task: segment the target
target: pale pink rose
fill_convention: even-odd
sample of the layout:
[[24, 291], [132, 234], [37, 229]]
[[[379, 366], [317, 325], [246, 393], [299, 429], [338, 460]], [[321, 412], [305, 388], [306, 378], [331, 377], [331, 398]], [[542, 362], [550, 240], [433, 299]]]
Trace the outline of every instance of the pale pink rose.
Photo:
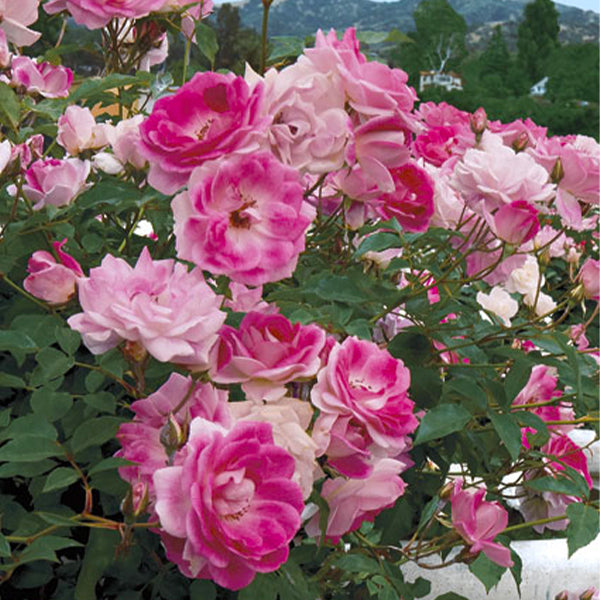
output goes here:
[[[539, 451], [546, 455], [543, 467], [526, 471], [525, 480], [531, 480], [541, 476], [548, 476], [555, 477], [568, 466], [578, 472], [584, 479], [589, 488], [592, 489], [592, 480], [588, 470], [587, 459], [583, 451], [571, 440], [565, 435], [552, 433], [548, 442]], [[520, 502], [518, 509], [528, 521], [550, 518], [563, 515], [568, 505], [574, 502], [581, 502], [582, 498], [577, 496], [545, 491], [541, 493], [526, 486], [517, 488], [517, 494], [527, 494]], [[557, 531], [566, 529], [568, 522], [567, 518], [556, 521], [533, 526], [538, 533], [542, 533], [545, 528]], [[523, 434], [523, 446], [529, 450], [530, 446], [527, 435], [532, 429], [524, 429]]]
[[585, 324], [581, 323], [576, 325], [572, 325], [568, 330], [568, 334], [570, 338], [576, 346], [579, 351], [585, 351], [589, 346], [589, 341], [585, 335], [586, 331]]
[[39, 210], [47, 205], [61, 207], [70, 204], [78, 194], [82, 192], [86, 187], [85, 183], [90, 171], [90, 163], [76, 158], [68, 158], [63, 160], [51, 158], [36, 161], [25, 171], [25, 183], [23, 187], [23, 192], [28, 199], [34, 203], [33, 210]]
[[231, 299], [225, 299], [224, 306], [231, 309], [236, 312], [248, 312], [253, 311], [257, 312], [270, 313], [278, 312], [277, 307], [262, 300], [263, 285], [254, 288], [250, 288], [241, 283], [232, 281], [228, 284], [231, 295]]
[[65, 112], [58, 120], [58, 129], [57, 142], [71, 155], [76, 155], [84, 150], [91, 149], [98, 149], [108, 144], [107, 132], [110, 126], [109, 124], [97, 124], [94, 117], [89, 108], [72, 105], [67, 108]]
[[261, 404], [251, 401], [234, 402], [230, 404], [230, 410], [233, 417], [236, 421], [260, 421], [272, 424], [274, 442], [290, 453], [295, 462], [295, 470], [292, 480], [300, 486], [304, 500], [308, 498], [312, 492], [314, 480], [323, 475], [315, 460], [316, 444], [306, 432], [312, 419], [313, 411], [309, 403], [293, 398], [285, 397], [276, 403], [268, 404]]
[[414, 162], [410, 162], [400, 167], [389, 170], [395, 186], [394, 192], [382, 194], [379, 199], [380, 203], [377, 208], [378, 213], [385, 219], [390, 219], [395, 217], [398, 222], [407, 232], [421, 232], [427, 230], [434, 211], [434, 182], [427, 172]]
[[[559, 400], [563, 393], [557, 388], [558, 380], [556, 369], [543, 365], [535, 365], [526, 385], [513, 400], [514, 407], [526, 404], [540, 404], [548, 401], [546, 406], [531, 407], [527, 409], [537, 415], [544, 421], [567, 421], [575, 419], [575, 414], [571, 403]], [[566, 433], [574, 429], [574, 425], [548, 425], [551, 430]]]
[[545, 252], [551, 258], [567, 258], [569, 251], [573, 248], [575, 243], [572, 238], [566, 236], [564, 232], [558, 230], [549, 225], [544, 225], [538, 232], [533, 239], [521, 245], [520, 251], [525, 252], [533, 252], [543, 247]]
[[39, 0], [0, 0], [0, 30], [2, 30], [9, 41], [20, 47], [34, 44], [40, 38], [41, 34], [26, 27], [37, 21]]
[[11, 59], [11, 54], [8, 45], [6, 35], [3, 29], [0, 29], [0, 68], [3, 69], [9, 67]]
[[118, 122], [116, 126], [111, 127], [107, 132], [108, 140], [115, 156], [122, 165], [129, 163], [137, 169], [143, 169], [147, 163], [145, 156], [141, 152], [140, 145], [141, 141], [140, 126], [144, 119], [143, 115], [135, 115], [135, 116]]
[[63, 98], [68, 96], [73, 78], [73, 73], [71, 69], [61, 66], [55, 66], [46, 62], [38, 63], [34, 60], [26, 56], [14, 56], [11, 64], [12, 74], [11, 84], [15, 86], [22, 86], [31, 94], [37, 93], [46, 98]]
[[18, 162], [21, 172], [25, 172], [25, 171], [33, 159], [37, 159], [43, 157], [44, 138], [42, 134], [35, 134], [22, 143], [12, 147], [11, 154], [11, 162]]
[[476, 296], [477, 302], [486, 310], [498, 316], [506, 327], [511, 327], [511, 321], [509, 320], [517, 314], [519, 306], [517, 302], [504, 290], [500, 287], [493, 287], [489, 294], [482, 292], [478, 292]]
[[414, 404], [407, 395], [410, 379], [410, 373], [401, 360], [393, 358], [387, 351], [370, 342], [349, 337], [342, 343], [335, 346], [331, 351], [326, 365], [318, 374], [317, 384], [311, 389], [311, 402], [321, 411], [313, 428], [313, 437], [319, 446], [319, 455], [326, 454], [331, 465], [341, 473], [353, 477], [368, 477], [373, 469], [372, 457], [398, 457], [410, 447], [410, 435], [418, 427], [418, 421], [413, 412]]
[[263, 115], [272, 115], [272, 122], [268, 130], [268, 143], [271, 150], [284, 164], [289, 165], [301, 171], [319, 175], [341, 168], [344, 162], [344, 151], [352, 130], [351, 120], [344, 109], [345, 96], [342, 89], [328, 76], [315, 70], [307, 61], [300, 61], [279, 71], [271, 68], [262, 79], [248, 67], [245, 78], [253, 86], [258, 85], [264, 80], [264, 92]]
[[227, 315], [219, 310], [223, 298], [216, 295], [206, 283], [200, 268], [188, 272], [185, 266], [170, 259], [153, 261], [146, 247], [144, 248], [135, 266], [131, 267], [122, 259], [107, 255], [103, 260], [101, 266], [91, 269], [89, 278], [79, 281], [79, 299], [83, 312], [69, 318], [68, 325], [81, 333], [85, 344], [93, 354], [100, 354], [114, 347], [122, 341], [138, 342], [159, 361], [183, 364], [202, 370], [208, 366], [208, 352], [217, 339], [217, 334]]
[[452, 180], [452, 184], [458, 192], [462, 194], [469, 206], [481, 215], [484, 208], [489, 213], [505, 205], [519, 200], [534, 204], [547, 205], [555, 195], [555, 186], [548, 182], [548, 172], [527, 153], [516, 153], [510, 148], [504, 145], [499, 137], [487, 131], [483, 135], [481, 148], [474, 148], [467, 150], [461, 161], [457, 162]]
[[257, 572], [265, 573], [274, 571], [287, 560], [290, 542], [301, 526], [300, 516], [303, 509], [302, 493], [298, 485], [293, 482], [294, 460], [288, 452], [274, 443], [270, 424], [258, 422], [238, 422], [229, 432], [219, 425], [198, 417], [191, 422], [185, 458], [181, 465], [159, 469], [153, 476], [157, 499], [156, 508], [169, 560], [175, 562], [187, 577], [211, 579], [219, 585], [235, 591], [250, 584]]
[[66, 302], [75, 294], [76, 282], [83, 274], [80, 265], [72, 257], [61, 249], [68, 242], [66, 238], [59, 242], [53, 242], [53, 247], [58, 257], [58, 263], [52, 254], [46, 251], [37, 251], [33, 253], [28, 262], [27, 268], [29, 275], [23, 282], [23, 287], [32, 295], [51, 304], [61, 304]]
[[292, 324], [284, 315], [249, 312], [240, 323], [239, 330], [226, 326], [220, 330], [218, 344], [214, 347], [211, 357], [211, 378], [218, 383], [242, 383], [242, 388], [249, 399], [260, 401], [274, 401], [283, 397], [286, 392], [285, 384], [295, 380], [310, 378], [314, 377], [321, 366], [320, 353], [324, 346], [326, 337], [325, 332], [316, 325], [308, 325]]
[[119, 468], [119, 475], [133, 485], [137, 482], [142, 482], [148, 486], [151, 505], [155, 499], [152, 478], [155, 471], [171, 464], [182, 464], [185, 454], [179, 451], [186, 443], [190, 420], [198, 416], [229, 429], [233, 422], [229, 412], [228, 395], [226, 391], [217, 389], [207, 383], [196, 383], [190, 378], [174, 372], [163, 385], [151, 395], [132, 404], [131, 409], [135, 414], [133, 421], [121, 423], [116, 436], [122, 447], [115, 455], [138, 464]]
[[353, 201], [349, 207], [345, 208], [344, 215], [346, 225], [352, 229], [359, 229], [368, 219], [376, 219], [378, 215], [377, 208], [381, 194], [381, 190], [376, 183], [362, 168], [360, 164], [356, 164], [350, 169], [344, 169], [330, 174], [329, 181], [332, 188], [338, 190], [337, 195], [331, 198], [326, 198], [324, 203], [326, 207], [335, 209], [342, 201], [344, 196]]
[[[430, 176], [434, 183], [434, 211], [430, 223], [430, 227], [441, 227], [447, 229], [457, 229], [460, 223], [467, 221], [473, 213], [465, 204], [465, 202], [461, 195], [450, 185], [451, 171], [445, 167], [453, 161], [448, 160], [443, 168], [438, 168], [428, 163], [423, 164], [424, 169]], [[463, 243], [461, 239], [458, 243]]]
[[[363, 479], [348, 479], [341, 477], [326, 480], [322, 486], [321, 495], [327, 503], [330, 510], [327, 522], [326, 538], [336, 545], [343, 535], [359, 528], [364, 521], [372, 521], [382, 510], [392, 507], [397, 499], [404, 494], [406, 484], [398, 475], [407, 468], [402, 462], [389, 458], [384, 458], [376, 462], [370, 475]], [[320, 538], [319, 517], [319, 512], [305, 526], [306, 533], [312, 537]]]
[[499, 207], [493, 214], [486, 213], [484, 207], [484, 214], [492, 230], [496, 236], [507, 243], [519, 246], [533, 238], [539, 230], [540, 226], [538, 218], [539, 211], [531, 204], [525, 200], [517, 200]]
[[225, 274], [233, 280], [250, 285], [259, 285], [291, 276], [296, 266], [299, 254], [304, 250], [305, 233], [315, 214], [315, 209], [303, 200], [303, 189], [296, 171], [282, 164], [269, 153], [261, 152], [256, 154], [235, 156], [207, 163], [193, 172], [189, 184], [189, 190], [181, 193], [172, 202], [175, 224], [174, 230], [178, 257], [190, 261], [215, 274]]
[[492, 561], [504, 567], [513, 567], [510, 549], [492, 540], [505, 529], [508, 523], [508, 514], [505, 508], [498, 502], [489, 502], [484, 499], [486, 492], [485, 486], [476, 489], [462, 490], [464, 481], [460, 478], [455, 480], [451, 498], [452, 516], [452, 524], [455, 529], [469, 546], [471, 554], [477, 554], [481, 551]]
[[503, 123], [499, 121], [490, 121], [488, 124], [489, 130], [501, 137], [505, 145], [510, 146], [516, 150], [521, 150], [535, 148], [546, 141], [547, 128], [536, 124], [529, 118], [524, 120], [518, 119], [509, 123]]
[[584, 263], [577, 276], [577, 282], [581, 284], [583, 288], [583, 294], [585, 298], [597, 301], [600, 301], [600, 261], [590, 258], [588, 258]]
[[259, 114], [262, 101], [262, 85], [257, 85], [251, 92], [245, 80], [231, 73], [227, 74], [205, 72], [197, 74], [174, 94], [156, 101], [151, 115], [140, 125], [142, 153], [150, 162], [149, 183], [158, 190], [166, 194], [171, 194], [185, 184], [194, 168], [209, 160], [220, 158], [233, 152], [252, 152], [258, 149], [257, 138], [264, 134], [264, 130], [270, 121], [270, 117], [264, 117]]
[[98, 29], [105, 26], [112, 18], [127, 18], [132, 19], [144, 17], [164, 6], [165, 0], [51, 0], [44, 5], [45, 12], [52, 14], [65, 10], [71, 14], [77, 24], [83, 25], [89, 29]]

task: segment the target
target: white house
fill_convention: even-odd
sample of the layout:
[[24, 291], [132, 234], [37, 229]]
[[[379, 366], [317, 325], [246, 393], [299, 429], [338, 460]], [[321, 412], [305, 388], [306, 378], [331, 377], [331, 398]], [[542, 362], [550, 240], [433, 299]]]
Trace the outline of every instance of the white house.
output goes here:
[[530, 89], [530, 95], [535, 96], [544, 96], [547, 91], [547, 84], [549, 79], [548, 75], [533, 85]]
[[420, 71], [419, 91], [421, 92], [426, 88], [432, 86], [439, 86], [444, 88], [448, 91], [455, 90], [462, 90], [462, 78], [457, 74], [453, 72], [445, 73], [431, 70], [433, 71]]

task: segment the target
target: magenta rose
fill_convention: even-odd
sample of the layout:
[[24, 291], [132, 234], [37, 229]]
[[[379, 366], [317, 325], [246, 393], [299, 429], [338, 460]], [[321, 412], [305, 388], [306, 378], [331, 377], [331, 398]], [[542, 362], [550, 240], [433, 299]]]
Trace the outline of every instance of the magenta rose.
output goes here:
[[510, 244], [519, 245], [528, 241], [535, 237], [540, 228], [538, 217], [538, 210], [531, 204], [525, 200], [518, 200], [507, 204], [503, 205], [492, 215], [486, 215], [493, 231], [500, 239]]
[[258, 285], [292, 276], [299, 255], [304, 249], [304, 235], [315, 213], [314, 208], [303, 201], [303, 190], [297, 171], [280, 163], [270, 153], [262, 152], [256, 154], [236, 156], [208, 163], [194, 171], [189, 183], [189, 190], [181, 193], [172, 202], [175, 224], [174, 230], [178, 257], [190, 261], [214, 274], [224, 274], [238, 282], [250, 285]]
[[199, 369], [206, 368], [210, 349], [217, 339], [217, 334], [226, 317], [220, 309], [222, 298], [216, 295], [206, 283], [200, 268], [188, 272], [185, 266], [172, 260], [153, 260], [145, 247], [134, 268], [122, 259], [107, 255], [100, 266], [90, 270], [90, 277], [79, 282], [79, 299], [83, 312], [69, 317], [68, 324], [81, 333], [85, 344], [92, 353], [99, 354], [111, 349], [124, 340], [138, 342], [159, 361], [183, 364]]
[[459, 478], [455, 481], [451, 496], [452, 518], [452, 525], [470, 547], [471, 554], [482, 552], [492, 561], [504, 567], [513, 567], [510, 549], [492, 540], [508, 525], [508, 513], [500, 503], [483, 500], [486, 493], [485, 487], [466, 490], [462, 490], [463, 480]]
[[90, 163], [76, 158], [68, 158], [63, 160], [51, 158], [49, 159], [35, 161], [25, 173], [25, 183], [23, 187], [23, 192], [28, 199], [34, 203], [33, 210], [39, 210], [48, 204], [58, 207], [66, 206], [74, 200], [76, 196], [86, 188], [86, 180], [90, 171]]
[[178, 451], [187, 439], [187, 432], [191, 419], [200, 417], [228, 428], [233, 423], [228, 408], [228, 392], [214, 388], [211, 384], [196, 383], [190, 378], [174, 372], [166, 382], [155, 392], [146, 398], [136, 401], [130, 406], [135, 415], [133, 421], [121, 424], [116, 436], [123, 448], [115, 455], [138, 464], [119, 468], [119, 475], [134, 486], [138, 481], [147, 484], [152, 502], [154, 498], [152, 478], [155, 471], [168, 465], [171, 458], [173, 464], [180, 464], [183, 460], [183, 455]]
[[150, 163], [149, 183], [158, 190], [166, 194], [171, 194], [186, 183], [193, 169], [206, 161], [216, 159], [236, 151], [252, 152], [258, 148], [254, 138], [263, 132], [271, 117], [261, 117], [259, 113], [262, 97], [262, 85], [257, 85], [251, 92], [245, 80], [231, 73], [225, 74], [210, 72], [198, 73], [173, 95], [156, 101], [152, 114], [141, 124], [141, 150]]
[[160, 521], [168, 558], [177, 564], [186, 576], [212, 580], [226, 588], [237, 590], [250, 584], [257, 572], [263, 573], [272, 572], [287, 560], [289, 543], [300, 527], [303, 502], [300, 487], [291, 480], [295, 467], [293, 458], [282, 448], [274, 444], [270, 424], [260, 422], [239, 422], [229, 431], [217, 424], [197, 417], [191, 424], [185, 459], [181, 465], [159, 469], [154, 476], [156, 495], [156, 512]]
[[406, 230], [412, 232], [425, 232], [434, 213], [434, 181], [426, 171], [414, 163], [408, 163], [400, 167], [390, 170], [395, 188], [393, 192], [384, 194], [380, 197], [381, 203], [378, 208], [379, 214], [386, 219], [396, 218], [400, 225]]
[[37, 251], [33, 253], [28, 262], [27, 268], [29, 275], [23, 282], [24, 289], [37, 298], [53, 304], [65, 303], [75, 294], [76, 282], [83, 274], [80, 266], [72, 257], [62, 250], [62, 246], [67, 242], [66, 238], [61, 242], [53, 242], [53, 246], [58, 258], [58, 263], [53, 255], [46, 251]]
[[147, 16], [150, 12], [159, 10], [168, 0], [51, 0], [44, 5], [45, 11], [49, 14], [54, 14], [66, 9], [73, 17], [76, 23], [83, 25], [89, 29], [97, 29], [105, 26], [112, 18], [126, 18], [133, 19]]
[[37, 93], [47, 98], [63, 98], [68, 96], [73, 78], [73, 72], [68, 68], [60, 66], [55, 66], [46, 62], [38, 63], [26, 56], [15, 56], [12, 60], [11, 66], [12, 70], [12, 75], [11, 84], [18, 86], [22, 86], [26, 89], [28, 93]]
[[273, 401], [283, 397], [286, 392], [285, 384], [295, 380], [314, 377], [321, 366], [320, 354], [326, 344], [326, 333], [316, 325], [308, 325], [292, 324], [284, 315], [250, 312], [243, 318], [238, 330], [228, 326], [223, 327], [219, 335], [219, 342], [214, 348], [211, 355], [212, 363], [211, 376], [216, 383], [242, 383], [243, 390], [250, 399]]
[[311, 390], [311, 402], [321, 411], [313, 429], [313, 436], [319, 447], [320, 454], [326, 454], [330, 464], [340, 472], [351, 477], [368, 477], [373, 469], [373, 457], [399, 457], [411, 446], [409, 436], [418, 426], [417, 418], [413, 413], [414, 403], [409, 399], [407, 392], [410, 382], [410, 373], [401, 360], [395, 358], [372, 342], [349, 337], [343, 343], [336, 346], [331, 350], [326, 366], [319, 372], [317, 384]]

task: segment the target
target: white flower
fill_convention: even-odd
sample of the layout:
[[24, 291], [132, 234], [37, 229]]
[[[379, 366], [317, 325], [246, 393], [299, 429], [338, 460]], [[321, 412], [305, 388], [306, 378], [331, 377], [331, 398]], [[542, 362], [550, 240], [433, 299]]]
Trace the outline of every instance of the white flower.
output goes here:
[[537, 299], [537, 302], [534, 307], [533, 305], [535, 301], [535, 294], [529, 294], [525, 295], [524, 300], [525, 304], [531, 307], [533, 307], [537, 316], [541, 316], [546, 314], [550, 312], [556, 308], [556, 302], [547, 294], [540, 292]]
[[538, 262], [534, 256], [527, 256], [525, 263], [519, 268], [513, 270], [510, 275], [505, 285], [506, 290], [511, 293], [518, 292], [524, 295], [535, 297], [538, 287], [543, 285], [545, 280], [543, 276], [540, 275]]
[[494, 287], [489, 294], [478, 292], [476, 299], [479, 304], [486, 310], [494, 314], [499, 317], [506, 327], [510, 327], [511, 323], [510, 319], [518, 312], [519, 305], [505, 290], [500, 287]]

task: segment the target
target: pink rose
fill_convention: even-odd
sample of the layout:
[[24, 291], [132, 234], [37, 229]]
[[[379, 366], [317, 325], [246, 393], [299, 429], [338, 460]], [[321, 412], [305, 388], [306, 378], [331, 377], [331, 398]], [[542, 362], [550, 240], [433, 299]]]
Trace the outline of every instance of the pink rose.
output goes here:
[[[404, 494], [406, 483], [397, 475], [406, 469], [402, 462], [389, 458], [384, 458], [376, 462], [373, 470], [367, 478], [361, 479], [348, 479], [341, 477], [326, 480], [322, 486], [321, 495], [328, 505], [330, 510], [327, 522], [326, 538], [336, 545], [343, 535], [359, 528], [364, 521], [372, 521], [382, 510], [392, 507], [397, 499]], [[320, 537], [319, 518], [319, 512], [305, 526], [306, 533], [312, 537]]]
[[274, 313], [278, 312], [276, 305], [270, 305], [266, 302], [262, 300], [263, 287], [262, 285], [255, 288], [250, 288], [241, 283], [232, 281], [228, 284], [231, 295], [231, 299], [225, 299], [224, 306], [236, 312], [248, 312], [253, 311], [267, 313]]
[[588, 258], [584, 263], [577, 276], [577, 281], [582, 285], [584, 297], [596, 301], [600, 301], [600, 261], [590, 258]]
[[243, 78], [230, 74], [204, 72], [197, 74], [173, 95], [156, 101], [152, 114], [141, 124], [142, 152], [150, 162], [149, 183], [158, 190], [166, 194], [171, 194], [186, 183], [193, 169], [203, 163], [237, 151], [251, 152], [259, 148], [254, 138], [265, 129], [270, 119], [259, 115], [259, 111], [262, 100], [262, 85], [257, 85], [251, 93]]
[[406, 230], [412, 232], [419, 232], [426, 231], [434, 212], [434, 181], [425, 170], [411, 162], [400, 167], [390, 170], [395, 187], [394, 192], [383, 194], [380, 198], [381, 203], [377, 209], [382, 218], [389, 219], [395, 217], [401, 226]]
[[262, 152], [256, 154], [236, 156], [208, 163], [194, 171], [189, 183], [189, 190], [181, 193], [171, 202], [174, 215], [177, 256], [216, 274], [224, 274], [235, 281], [251, 285], [258, 285], [292, 276], [299, 255], [304, 249], [304, 235], [315, 214], [314, 208], [303, 201], [303, 189], [296, 171], [283, 165], [270, 154]]
[[219, 310], [222, 298], [216, 295], [206, 283], [200, 268], [188, 272], [185, 266], [170, 259], [153, 261], [146, 247], [144, 248], [135, 266], [131, 266], [122, 259], [107, 255], [103, 260], [101, 266], [91, 269], [89, 278], [82, 280], [79, 285], [79, 299], [83, 312], [68, 318], [69, 325], [82, 334], [83, 341], [93, 354], [100, 354], [114, 347], [123, 340], [138, 342], [159, 361], [189, 365], [199, 370], [207, 368], [209, 351], [217, 339], [217, 334], [227, 315]]
[[413, 412], [414, 404], [409, 398], [407, 392], [410, 382], [410, 373], [401, 360], [393, 358], [387, 351], [379, 348], [376, 344], [353, 337], [349, 337], [331, 350], [326, 366], [319, 372], [317, 384], [311, 389], [311, 402], [321, 411], [313, 428], [313, 436], [319, 447], [319, 455], [327, 454], [329, 463], [340, 472], [351, 477], [368, 477], [373, 470], [372, 457], [398, 457], [410, 447], [409, 434], [413, 433], [419, 424]]
[[72, 158], [62, 160], [51, 158], [49, 159], [35, 161], [25, 173], [25, 183], [23, 187], [23, 192], [28, 199], [34, 203], [33, 210], [39, 210], [47, 205], [61, 207], [70, 204], [78, 194], [85, 190], [85, 183], [90, 171], [90, 162]]
[[326, 342], [326, 333], [316, 325], [307, 325], [293, 324], [283, 315], [248, 312], [240, 324], [239, 331], [227, 326], [223, 327], [219, 335], [219, 341], [213, 350], [211, 376], [214, 381], [220, 383], [242, 383], [242, 388], [249, 398], [258, 401], [274, 401], [284, 396], [286, 392], [285, 384], [295, 380], [314, 377], [321, 366], [320, 353]]
[[59, 242], [53, 242], [53, 247], [58, 257], [58, 263], [50, 252], [42, 251], [37, 251], [33, 253], [28, 262], [28, 268], [29, 275], [23, 282], [23, 287], [35, 297], [52, 304], [61, 304], [67, 302], [75, 293], [75, 288], [77, 280], [84, 275], [78, 262], [61, 249], [67, 242], [66, 238]]
[[76, 155], [84, 150], [100, 148], [108, 144], [107, 132], [110, 125], [106, 124], [97, 124], [93, 115], [90, 109], [81, 107], [74, 105], [68, 106], [65, 112], [58, 120], [58, 129], [57, 142], [66, 149], [69, 154]]
[[40, 38], [41, 33], [31, 30], [27, 26], [37, 21], [39, 0], [0, 0], [0, 28], [8, 40], [18, 46], [28, 46], [33, 44]]
[[152, 478], [155, 471], [171, 464], [179, 464], [183, 463], [184, 453], [178, 452], [187, 440], [189, 424], [192, 418], [200, 417], [228, 428], [232, 423], [227, 401], [229, 393], [217, 389], [207, 383], [196, 383], [189, 377], [173, 373], [166, 382], [155, 392], [146, 398], [136, 401], [130, 406], [135, 415], [133, 421], [121, 424], [116, 436], [123, 448], [115, 455], [139, 464], [132, 466], [121, 467], [118, 472], [122, 478], [133, 485], [137, 482], [142, 482], [148, 486], [151, 503], [155, 500]]
[[258, 422], [239, 422], [229, 431], [202, 418], [196, 418], [191, 423], [185, 458], [181, 465], [159, 469], [154, 476], [156, 495], [156, 511], [161, 523], [161, 534], [166, 545], [168, 558], [177, 564], [186, 576], [212, 580], [221, 586], [237, 590], [250, 584], [257, 572], [265, 573], [274, 571], [288, 559], [288, 545], [301, 526], [300, 515], [303, 509], [302, 493], [297, 484], [291, 481], [294, 471], [294, 460], [285, 450], [274, 444], [270, 424]]
[[107, 132], [107, 137], [115, 156], [122, 165], [129, 163], [137, 169], [143, 169], [148, 162], [141, 152], [141, 143], [140, 126], [144, 119], [143, 115], [135, 115], [135, 116], [118, 122], [116, 126], [109, 128]]
[[470, 552], [475, 555], [481, 551], [492, 561], [504, 567], [513, 567], [510, 549], [498, 543], [493, 542], [494, 538], [505, 529], [508, 523], [508, 513], [500, 503], [484, 501], [486, 491], [484, 487], [480, 487], [475, 490], [462, 490], [463, 480], [459, 478], [455, 481], [451, 496], [452, 518], [452, 525], [470, 547]]
[[33, 159], [37, 159], [43, 157], [44, 138], [42, 134], [35, 134], [22, 143], [12, 147], [11, 152], [11, 162], [18, 162], [21, 172], [25, 172], [25, 171]]
[[12, 72], [12, 76], [11, 83], [16, 86], [23, 86], [31, 94], [37, 93], [46, 98], [64, 98], [68, 96], [73, 78], [73, 73], [71, 69], [65, 67], [52, 65], [46, 62], [39, 63], [26, 56], [14, 56], [11, 64]]
[[501, 240], [518, 246], [534, 238], [540, 229], [538, 218], [538, 211], [535, 207], [525, 200], [518, 200], [507, 204], [503, 205], [492, 215], [486, 215], [493, 231]]
[[6, 35], [3, 29], [0, 29], [0, 68], [3, 69], [9, 67], [11, 60], [11, 54], [8, 45]]
[[151, 12], [158, 10], [164, 5], [166, 0], [51, 0], [44, 5], [45, 11], [49, 14], [54, 14], [63, 10], [68, 10], [78, 24], [83, 25], [89, 29], [97, 29], [105, 26], [112, 18], [125, 18], [134, 19], [146, 16]]

